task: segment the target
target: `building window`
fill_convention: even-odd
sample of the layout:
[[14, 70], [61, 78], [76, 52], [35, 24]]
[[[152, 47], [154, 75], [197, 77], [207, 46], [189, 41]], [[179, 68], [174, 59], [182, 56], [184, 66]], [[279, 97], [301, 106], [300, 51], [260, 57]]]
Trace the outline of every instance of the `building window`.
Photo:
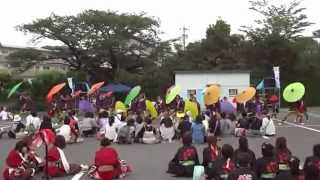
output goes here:
[[229, 89], [229, 96], [236, 96], [238, 93], [238, 89]]

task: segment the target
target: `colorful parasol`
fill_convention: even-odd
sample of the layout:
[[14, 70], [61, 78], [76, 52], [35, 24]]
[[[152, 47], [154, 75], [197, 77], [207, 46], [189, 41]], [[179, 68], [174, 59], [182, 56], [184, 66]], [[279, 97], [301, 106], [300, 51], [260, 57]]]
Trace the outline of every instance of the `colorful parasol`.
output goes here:
[[23, 81], [17, 84], [12, 88], [11, 89], [9, 93], [8, 94], [7, 98], [10, 98], [19, 88], [23, 83]]
[[185, 113], [189, 111], [191, 112], [193, 120], [195, 120], [199, 113], [198, 110], [197, 104], [194, 102], [187, 100], [186, 102], [185, 100], [185, 104], [184, 111]]
[[249, 87], [247, 88], [235, 97], [236, 101], [236, 102], [240, 103], [244, 103], [248, 101], [254, 97], [256, 93], [256, 89], [252, 87]]
[[146, 109], [150, 114], [152, 118], [157, 118], [158, 117], [158, 113], [154, 105], [150, 100], [147, 100], [145, 101], [146, 105]]
[[127, 96], [125, 100], [125, 104], [128, 105], [138, 96], [141, 90], [141, 86], [136, 86], [132, 89], [131, 89]]
[[181, 87], [178, 85], [173, 86], [175, 87], [170, 87], [167, 92], [166, 99], [166, 104], [170, 104], [176, 97], [180, 92], [181, 91]]
[[305, 92], [305, 88], [303, 84], [299, 82], [295, 82], [295, 83], [290, 84], [284, 89], [283, 96], [284, 100], [291, 103], [294, 102], [298, 101], [304, 96]]
[[220, 93], [220, 87], [216, 85], [211, 85], [211, 86], [207, 88], [204, 95], [204, 99], [205, 105], [211, 105], [217, 103], [219, 101]]
[[61, 83], [59, 84], [58, 84], [51, 88], [48, 94], [47, 95], [47, 101], [49, 104], [52, 100], [52, 97], [56, 94], [62, 89], [65, 87], [66, 83]]
[[228, 114], [235, 113], [236, 111], [235, 107], [229, 102], [228, 101], [224, 101], [220, 103], [220, 106], [221, 112]]
[[118, 112], [126, 112], [127, 110], [126, 106], [123, 102], [119, 101], [117, 101], [115, 105], [115, 110]]
[[97, 91], [99, 89], [104, 85], [104, 81], [103, 81], [93, 84], [88, 92], [88, 95], [90, 95]]

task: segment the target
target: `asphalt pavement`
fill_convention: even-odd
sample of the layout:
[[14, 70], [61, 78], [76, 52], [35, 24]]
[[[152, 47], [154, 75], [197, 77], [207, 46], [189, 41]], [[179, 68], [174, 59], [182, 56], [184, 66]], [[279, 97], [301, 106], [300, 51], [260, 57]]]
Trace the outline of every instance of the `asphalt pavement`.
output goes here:
[[[166, 173], [168, 163], [173, 157], [176, 151], [180, 145], [182, 144], [178, 141], [172, 143], [151, 145], [136, 144], [130, 145], [111, 145], [118, 150], [120, 157], [132, 165], [133, 169], [133, 173], [125, 179], [134, 180], [182, 180], [193, 179], [191, 178], [176, 178]], [[302, 126], [294, 124], [292, 118], [287, 119], [289, 124], [284, 124], [280, 126], [277, 125], [277, 137], [284, 136], [288, 139], [288, 146], [294, 155], [300, 158], [303, 163], [306, 157], [312, 154], [312, 149], [313, 145], [320, 142], [320, 108], [309, 108], [310, 120]], [[68, 145], [65, 150], [66, 156], [71, 163], [80, 163], [89, 165], [93, 163], [95, 151], [99, 148], [99, 142], [92, 138], [86, 138], [84, 142], [80, 144], [76, 144]], [[5, 162], [5, 159], [10, 149], [14, 147], [16, 140], [12, 140], [4, 138], [0, 140], [0, 169], [3, 170]], [[257, 157], [261, 157], [260, 148], [262, 143], [268, 141], [274, 143], [276, 136], [268, 140], [260, 137], [255, 137], [253, 138], [249, 138], [249, 144], [251, 149], [255, 152]], [[223, 137], [219, 143], [222, 145], [226, 143], [230, 144], [236, 149], [238, 144], [237, 142], [239, 140], [235, 137]], [[197, 145], [198, 153], [200, 157], [200, 161], [202, 161], [202, 151], [205, 145]], [[71, 177], [66, 178], [56, 178], [59, 179], [71, 179]], [[279, 119], [280, 119], [285, 115], [282, 113]], [[39, 176], [35, 179], [41, 179]], [[85, 177], [81, 179], [89, 179]]]

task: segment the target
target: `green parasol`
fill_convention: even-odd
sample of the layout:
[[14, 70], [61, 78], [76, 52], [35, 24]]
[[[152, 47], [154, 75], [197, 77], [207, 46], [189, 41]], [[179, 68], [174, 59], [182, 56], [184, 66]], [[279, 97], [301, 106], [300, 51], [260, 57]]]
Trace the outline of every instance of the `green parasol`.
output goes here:
[[175, 87], [170, 88], [170, 89], [166, 96], [166, 104], [167, 104], [171, 103], [180, 92], [181, 91], [181, 87], [178, 85], [173, 86]]
[[7, 97], [8, 98], [10, 98], [17, 90], [23, 83], [23, 81], [19, 83], [14, 86], [10, 91]]
[[136, 86], [132, 89], [131, 89], [125, 100], [125, 104], [128, 105], [138, 96], [141, 90], [141, 86]]
[[285, 101], [290, 102], [290, 103], [299, 101], [304, 95], [305, 93], [305, 88], [303, 84], [299, 82], [294, 82], [296, 83], [289, 84], [285, 89], [283, 93], [283, 97]]

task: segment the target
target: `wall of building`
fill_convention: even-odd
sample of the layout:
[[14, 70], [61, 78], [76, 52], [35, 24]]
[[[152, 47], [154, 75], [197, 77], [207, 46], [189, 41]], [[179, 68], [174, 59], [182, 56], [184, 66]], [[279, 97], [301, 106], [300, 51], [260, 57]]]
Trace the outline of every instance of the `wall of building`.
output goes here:
[[246, 88], [250, 86], [250, 72], [243, 72], [235, 73], [237, 72], [229, 73], [198, 73], [177, 73], [175, 76], [175, 84], [181, 86], [182, 90], [180, 94], [183, 98], [188, 99], [190, 93], [196, 92], [196, 96], [199, 103], [200, 102], [202, 106], [204, 106], [203, 101], [203, 92], [206, 87], [211, 85], [216, 84], [220, 85], [221, 91], [221, 97], [227, 97], [231, 100], [237, 93], [239, 93]]

